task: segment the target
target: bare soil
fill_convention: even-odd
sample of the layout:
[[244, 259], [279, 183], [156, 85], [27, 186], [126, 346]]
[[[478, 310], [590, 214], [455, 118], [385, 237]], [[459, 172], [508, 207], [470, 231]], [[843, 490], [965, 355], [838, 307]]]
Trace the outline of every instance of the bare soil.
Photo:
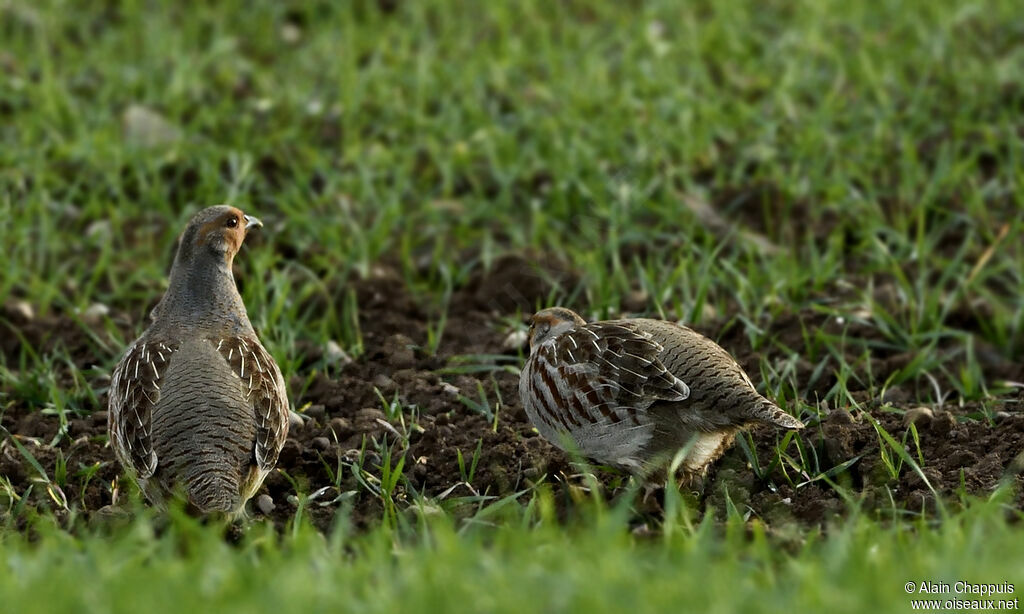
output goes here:
[[[382, 267], [373, 279], [354, 281], [365, 352], [348, 364], [311, 343], [304, 347], [305, 361], [289, 381], [294, 407], [304, 413], [306, 424], [293, 428], [277, 467], [251, 505], [251, 516], [285, 526], [301, 505], [316, 526], [328, 531], [340, 515], [360, 529], [378, 523], [388, 506], [375, 490], [388, 449], [393, 467], [405, 451], [404, 478], [390, 495], [400, 511], [422, 494], [463, 516], [477, 509], [472, 497], [505, 497], [545, 482], [563, 513], [571, 513], [572, 501], [584, 482], [578, 466], [534, 432], [518, 402], [516, 370], [525, 348], [507, 346], [508, 323], [547, 299], [553, 284], [572, 287], [574, 277], [509, 257], [456, 291], [450, 301], [447, 324], [436, 354], [426, 352], [428, 323], [438, 315], [412, 298], [399, 276]], [[880, 514], [897, 509], [917, 512], [936, 508], [936, 496], [953, 506], [966, 495], [986, 496], [1007, 480], [1016, 486], [1014, 505], [1024, 508], [1024, 417], [1021, 394], [986, 403], [932, 405], [921, 412], [915, 400], [934, 383], [914, 380], [888, 389], [883, 399], [872, 396], [866, 375], [847, 384], [860, 408], [820, 406], [821, 415], [784, 448], [786, 456], [814, 458], [821, 473], [848, 463], [824, 479], [800, 474], [778, 460], [774, 449], [785, 433], [760, 428], [751, 434], [757, 469], [740, 445], [735, 446], [712, 468], [696, 498], [700, 513], [724, 514], [728, 502], [771, 525], [794, 522], [818, 527], [849, 510], [843, 494]], [[0, 316], [0, 352], [7, 367], [17, 371], [24, 351], [46, 353], [62, 347], [90, 377], [96, 400], [68, 416], [66, 433], [58, 437], [62, 422], [53, 411], [42, 411], [48, 395], [18, 391], [0, 410], [0, 422], [53, 479], [59, 464], [66, 463], [68, 477], [58, 493], [48, 492], [35, 469], [6, 434], [0, 433], [0, 474], [21, 494], [33, 486], [23, 505], [52, 511], [60, 518], [89, 518], [129, 491], [106, 439], [106, 376], [93, 365], [108, 364], [115, 352], [102, 325], [93, 329], [65, 313], [29, 319], [9, 305]], [[876, 329], [808, 310], [757, 323], [769, 334], [755, 351], [739, 322], [724, 319], [696, 327], [729, 349], [758, 384], [762, 357], [778, 364], [794, 360], [802, 398], [815, 405], [835, 384], [836, 357], [794, 357], [811, 329], [848, 339], [846, 360], [881, 383], [912, 361], [914, 356], [887, 351]], [[982, 363], [988, 377], [1024, 382], [1024, 365], [989, 352]], [[922, 476], [893, 455], [890, 467], [878, 426], [905, 445], [912, 458], [923, 459]], [[628, 481], [622, 474], [598, 469], [599, 482], [609, 498]], [[659, 509], [657, 498], [637, 507], [637, 526], [656, 520]], [[53, 376], [58, 387], [73, 385], [67, 369], [55, 363]], [[483, 390], [496, 419], [475, 409]], [[129, 318], [115, 312], [113, 320], [125, 335], [132, 327]], [[494, 369], [459, 373], [453, 367], [491, 363]], [[962, 355], [950, 346], [948, 372], [955, 373]], [[385, 406], [397, 399], [405, 416], [391, 415]], [[918, 444], [909, 432], [907, 410], [916, 420]], [[471, 483], [463, 481], [479, 451]], [[63, 496], [71, 513], [56, 504]], [[465, 355], [492, 356], [459, 361]]]

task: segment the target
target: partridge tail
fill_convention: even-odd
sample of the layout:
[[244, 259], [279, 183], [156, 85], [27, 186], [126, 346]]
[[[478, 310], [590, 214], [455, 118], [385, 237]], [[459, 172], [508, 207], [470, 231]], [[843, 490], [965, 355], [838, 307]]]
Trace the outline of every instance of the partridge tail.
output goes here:
[[189, 508], [204, 516], [214, 513], [221, 513], [227, 515], [233, 515], [238, 511], [242, 504], [237, 477], [233, 477], [224, 472], [208, 471], [193, 477], [188, 484], [187, 493]]
[[789, 429], [803, 429], [805, 426], [801, 421], [785, 412], [781, 408], [766, 400], [761, 403], [754, 406], [749, 413], [749, 417], [758, 422], [777, 426]]

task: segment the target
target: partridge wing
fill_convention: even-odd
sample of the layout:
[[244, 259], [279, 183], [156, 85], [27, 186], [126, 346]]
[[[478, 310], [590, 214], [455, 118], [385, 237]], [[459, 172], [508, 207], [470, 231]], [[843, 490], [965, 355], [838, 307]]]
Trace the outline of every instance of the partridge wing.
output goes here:
[[655, 401], [681, 401], [689, 396], [689, 386], [668, 370], [658, 357], [664, 348], [650, 336], [626, 321], [590, 323], [559, 336], [552, 349], [559, 371], [577, 391], [582, 387], [588, 388], [590, 405], [610, 405], [620, 407], [646, 408]]
[[162, 375], [172, 355], [178, 349], [173, 344], [139, 341], [130, 347], [114, 370], [108, 395], [108, 434], [119, 460], [143, 479], [151, 477], [156, 470], [157, 458], [152, 446], [152, 412], [160, 397], [160, 386]]
[[250, 337], [235, 337], [218, 341], [216, 347], [242, 382], [247, 400], [253, 408], [257, 428], [254, 455], [257, 466], [267, 472], [276, 465], [279, 453], [287, 437], [289, 410], [285, 384], [278, 365], [257, 339]]

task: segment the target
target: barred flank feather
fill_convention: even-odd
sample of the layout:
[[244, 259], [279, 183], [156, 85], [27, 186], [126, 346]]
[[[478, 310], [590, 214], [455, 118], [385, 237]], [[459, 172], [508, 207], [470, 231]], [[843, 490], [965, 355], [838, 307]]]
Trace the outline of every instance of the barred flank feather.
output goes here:
[[520, 399], [529, 417], [540, 433], [558, 446], [570, 445], [594, 460], [640, 471], [671, 457], [677, 450], [691, 443], [686, 469], [700, 473], [721, 454], [741, 427], [759, 422], [800, 429], [804, 425], [760, 395], [740, 367], [719, 345], [687, 328], [659, 320], [638, 319], [585, 323], [578, 315], [564, 308], [552, 308], [535, 314], [531, 331], [531, 352], [520, 377]]

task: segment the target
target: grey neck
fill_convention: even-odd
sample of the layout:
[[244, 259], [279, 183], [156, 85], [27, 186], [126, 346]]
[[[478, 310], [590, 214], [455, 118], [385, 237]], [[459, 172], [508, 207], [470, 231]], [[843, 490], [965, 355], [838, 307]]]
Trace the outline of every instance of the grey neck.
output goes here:
[[178, 252], [171, 272], [168, 290], [153, 312], [153, 328], [160, 329], [188, 330], [217, 335], [255, 334], [235, 283], [228, 260], [222, 255], [209, 250], [201, 249], [193, 253]]

